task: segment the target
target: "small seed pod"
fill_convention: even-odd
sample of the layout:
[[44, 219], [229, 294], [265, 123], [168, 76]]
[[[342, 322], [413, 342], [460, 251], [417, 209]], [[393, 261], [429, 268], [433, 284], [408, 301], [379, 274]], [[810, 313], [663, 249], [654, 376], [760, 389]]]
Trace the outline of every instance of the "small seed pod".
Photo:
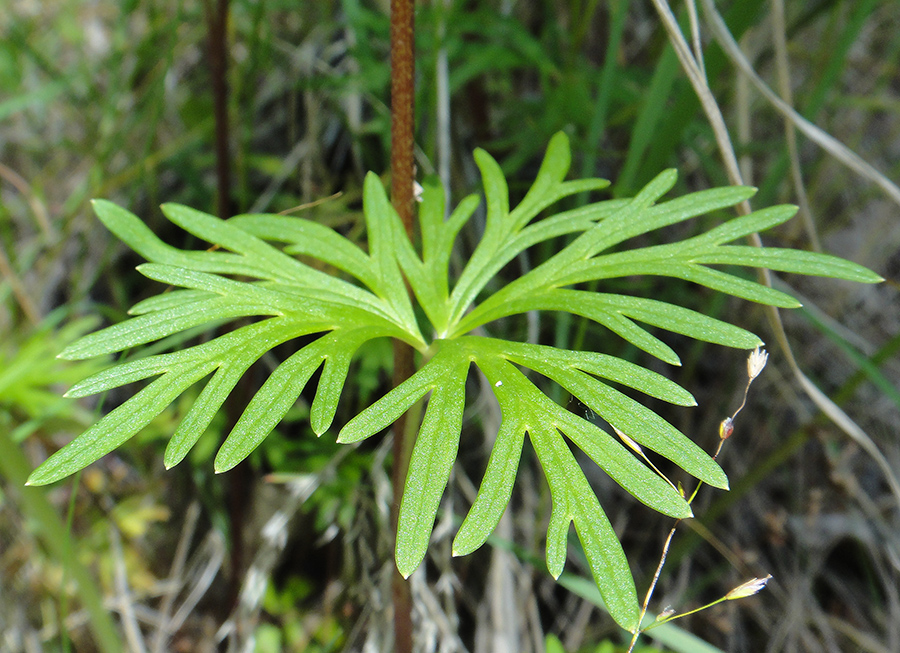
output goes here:
[[725, 440], [729, 438], [732, 434], [734, 429], [733, 421], [731, 417], [726, 417], [721, 423], [719, 429], [720, 440]]

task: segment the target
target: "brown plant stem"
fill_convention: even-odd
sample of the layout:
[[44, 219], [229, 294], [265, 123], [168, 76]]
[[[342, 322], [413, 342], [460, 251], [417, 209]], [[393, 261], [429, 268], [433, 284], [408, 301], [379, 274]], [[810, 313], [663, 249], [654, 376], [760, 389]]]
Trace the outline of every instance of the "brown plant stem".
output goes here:
[[[230, 192], [231, 184], [231, 171], [227, 79], [228, 59], [227, 29], [229, 14], [229, 0], [204, 0], [203, 4], [208, 34], [208, 62], [213, 100], [215, 128], [216, 180], [216, 213], [223, 221], [232, 215]], [[242, 527], [246, 520], [250, 482], [250, 468], [245, 462], [234, 468], [229, 476], [228, 504], [231, 546], [231, 565], [232, 575], [229, 586], [228, 607], [229, 611], [237, 603], [244, 564], [244, 551]], [[232, 397], [226, 404], [229, 424], [233, 427], [240, 415], [241, 402]], [[239, 393], [249, 399], [253, 392], [250, 377], [245, 374], [239, 385]]]
[[[413, 227], [413, 190], [414, 172], [413, 168], [414, 100], [414, 10], [412, 0], [391, 0], [390, 28], [391, 54], [391, 175], [391, 199], [408, 236], [412, 239]], [[394, 425], [392, 484], [393, 488], [393, 501], [391, 509], [391, 526], [396, 538], [400, 503], [407, 471], [411, 443], [408, 434], [415, 431], [407, 428], [407, 416], [405, 413]], [[392, 582], [392, 598], [394, 613], [395, 652], [400, 653], [412, 653], [412, 599], [409, 585], [395, 567]], [[393, 382], [394, 388], [414, 373], [413, 350], [408, 344], [394, 340], [394, 369]]]
[[393, 206], [398, 213], [408, 235], [412, 237], [413, 225], [413, 193], [414, 171], [413, 167], [414, 123], [414, 67], [413, 36], [414, 20], [412, 0], [391, 0], [391, 110], [392, 114], [391, 133], [391, 194]]
[[[396, 540], [400, 503], [404, 486], [412, 442], [408, 443], [408, 413], [404, 413], [394, 424], [392, 479], [393, 497], [391, 508], [391, 527]], [[412, 653], [412, 598], [409, 584], [394, 565], [392, 581], [392, 600], [394, 615], [395, 652], [400, 653]], [[395, 387], [411, 376], [414, 372], [412, 348], [407, 344], [395, 339], [394, 344], [394, 365], [393, 386]]]
[[203, 0], [208, 30], [208, 44], [209, 66], [214, 107], [217, 190], [217, 215], [224, 220], [231, 216], [230, 188], [231, 184], [229, 142], [228, 92], [227, 81], [227, 26], [229, 11], [229, 0]]

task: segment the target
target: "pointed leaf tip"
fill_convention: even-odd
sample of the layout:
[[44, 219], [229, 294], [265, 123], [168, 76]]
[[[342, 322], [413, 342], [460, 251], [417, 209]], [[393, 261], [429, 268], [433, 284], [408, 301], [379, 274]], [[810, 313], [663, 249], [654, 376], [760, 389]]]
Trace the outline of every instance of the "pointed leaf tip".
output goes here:
[[47, 485], [58, 479], [52, 478], [47, 478], [46, 473], [41, 470], [42, 466], [40, 466], [32, 472], [27, 479], [24, 485], [28, 487], [37, 487]]

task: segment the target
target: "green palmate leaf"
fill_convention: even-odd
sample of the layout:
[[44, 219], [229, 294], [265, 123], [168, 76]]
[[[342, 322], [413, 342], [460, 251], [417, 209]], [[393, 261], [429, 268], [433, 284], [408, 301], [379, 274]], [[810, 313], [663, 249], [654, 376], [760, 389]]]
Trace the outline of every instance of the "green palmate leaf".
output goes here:
[[240, 462], [274, 429], [297, 399], [311, 376], [325, 362], [325, 367], [311, 410], [314, 427], [320, 434], [330, 426], [351, 358], [357, 349], [368, 340], [385, 334], [374, 327], [362, 327], [357, 329], [337, 330], [320, 338], [291, 356], [274, 371], [251, 401], [220, 449], [215, 461], [216, 472], [226, 471]]
[[439, 384], [442, 376], [448, 374], [453, 362], [452, 357], [447, 355], [441, 356], [439, 352], [428, 364], [369, 407], [358, 414], [341, 429], [337, 439], [341, 443], [355, 443], [371, 436], [390, 426], [411, 406]]
[[197, 290], [174, 290], [151, 297], [136, 304], [128, 311], [130, 315], [140, 315], [175, 308], [198, 301], [212, 298], [213, 294], [205, 291]]
[[774, 271], [787, 272], [840, 279], [863, 283], [875, 283], [881, 281], [881, 277], [861, 266], [837, 257], [814, 252], [741, 246], [730, 246], [698, 255], [692, 260], [697, 263], [743, 265], [770, 269]]
[[482, 546], [500, 521], [511, 499], [527, 428], [522, 415], [517, 414], [507, 417], [502, 421], [496, 437], [483, 479], [475, 501], [453, 541], [453, 555], [458, 556], [467, 555]]
[[[513, 342], [481, 335], [497, 319], [532, 311], [568, 312], [605, 327], [638, 348], [668, 363], [679, 365], [678, 354], [650, 330], [661, 330], [720, 345], [749, 349], [761, 344], [759, 337], [735, 325], [656, 298], [588, 291], [574, 285], [643, 276], [678, 278], [747, 300], [783, 307], [799, 306], [794, 298], [735, 273], [735, 265], [874, 283], [881, 278], [860, 266], [828, 255], [731, 243], [790, 219], [795, 207], [772, 207], [730, 220], [690, 238], [661, 245], [629, 248], [635, 238], [745, 201], [756, 191], [742, 187], [709, 189], [666, 201], [677, 173], [663, 171], [633, 198], [598, 201], [553, 214], [549, 207], [571, 195], [606, 187], [605, 179], [566, 181], [571, 158], [566, 135], [554, 136], [533, 185], [519, 204], [511, 208], [506, 181], [496, 160], [480, 149], [474, 155], [482, 176], [486, 206], [484, 233], [454, 284], [449, 274], [451, 254], [460, 231], [477, 209], [478, 197], [466, 197], [445, 220], [445, 191], [435, 179], [425, 179], [419, 215], [421, 247], [410, 242], [376, 175], [367, 175], [362, 194], [369, 242], [363, 248], [313, 220], [273, 215], [241, 215], [225, 221], [186, 207], [166, 204], [162, 210], [170, 221], [214, 246], [206, 251], [183, 251], [159, 241], [137, 216], [106, 201], [95, 201], [94, 210], [107, 227], [150, 262], [139, 267], [142, 274], [173, 289], [134, 305], [131, 319], [79, 339], [62, 352], [65, 358], [82, 359], [151, 344], [144, 357], [126, 361], [77, 383], [67, 395], [81, 397], [149, 379], [149, 384], [43, 463], [28, 480], [33, 484], [50, 483], [86, 466], [129, 439], [194, 383], [203, 386], [170, 440], [164, 459], [168, 468], [184, 459], [250, 366], [276, 346], [293, 343], [294, 349], [263, 383], [219, 449], [215, 470], [226, 471], [248, 456], [287, 413], [312, 378], [321, 371], [309, 415], [313, 432], [320, 435], [332, 426], [354, 354], [370, 339], [399, 338], [420, 351], [422, 363], [414, 375], [344, 424], [337, 441], [354, 443], [388, 429], [413, 403], [428, 399], [412, 451], [396, 536], [396, 562], [404, 576], [413, 572], [423, 559], [460, 444], [468, 378], [473, 364], [482, 371], [503, 416], [477, 495], [453, 542], [454, 555], [464, 555], [483, 545], [510, 503], [525, 439], [529, 439], [546, 476], [552, 500], [546, 547], [547, 568], [557, 577], [565, 566], [569, 528], [573, 525], [609, 612], [622, 627], [635, 628], [640, 610], [625, 554], [572, 451], [580, 451], [631, 496], [653, 509], [679, 519], [692, 515], [683, 496], [604, 426], [569, 412], [548, 398], [542, 383], [555, 383], [583, 403], [613, 429], [673, 462], [698, 480], [723, 489], [729, 486], [724, 472], [708, 454], [653, 411], [621, 391], [623, 386], [678, 406], [696, 405], [691, 394], [662, 375], [611, 355]], [[497, 288], [496, 275], [526, 249], [564, 235], [569, 243], [517, 280]], [[203, 343], [183, 346], [203, 328], [212, 335]], [[430, 343], [422, 334], [416, 315], [426, 318]], [[213, 329], [238, 319], [226, 332], [213, 333]], [[309, 265], [295, 257], [314, 258], [322, 265]]]
[[[458, 321], [478, 294], [497, 272], [520, 251], [509, 246], [519, 232], [543, 209], [562, 198], [592, 188], [603, 188], [609, 184], [606, 180], [586, 180], [581, 184], [565, 183], [561, 181], [568, 171], [570, 160], [568, 141], [564, 134], [560, 133], [555, 136], [551, 142], [535, 183], [519, 207], [510, 213], [507, 185], [499, 165], [484, 150], [477, 150], [475, 154], [476, 161], [482, 174], [487, 206], [486, 226], [484, 235], [461, 275], [450, 297], [452, 321]], [[527, 239], [519, 243], [527, 247]]]
[[245, 231], [261, 239], [289, 244], [284, 248], [285, 253], [309, 256], [319, 259], [360, 280], [371, 289], [378, 286], [377, 276], [373, 268], [371, 258], [357, 246], [329, 227], [313, 221], [297, 217], [265, 214], [247, 214], [232, 217], [227, 223]]
[[419, 213], [422, 242], [422, 255], [420, 259], [406, 237], [402, 225], [393, 212], [388, 215], [394, 228], [394, 241], [399, 264], [424, 312], [438, 334], [447, 330], [450, 306], [447, 300], [449, 292], [448, 270], [452, 248], [458, 232], [476, 209], [480, 200], [475, 196], [468, 196], [444, 222], [444, 192], [437, 178], [428, 178], [423, 185], [423, 200]]
[[[398, 315], [383, 299], [348, 282], [308, 266], [257, 238], [208, 214], [175, 205], [163, 205], [164, 213], [177, 224], [197, 236], [222, 247], [228, 247], [238, 253], [222, 251], [182, 251], [162, 243], [143, 223], [138, 217], [106, 201], [97, 200], [93, 203], [95, 211], [104, 224], [134, 250], [150, 261], [200, 272], [234, 275], [255, 278], [276, 284], [281, 291], [302, 296], [308, 301], [318, 299], [337, 307], [344, 306], [359, 307], [395, 323], [402, 323], [404, 332], [417, 334], [415, 345], [421, 344], [422, 337], [407, 315]], [[226, 242], [215, 242], [215, 238], [220, 236]]]
[[[727, 489], [727, 479], [724, 473], [705, 452], [655, 413], [627, 396], [595, 380], [590, 376], [579, 371], [553, 366], [540, 366], [536, 368], [558, 382], [609, 423], [639, 443], [665, 456], [701, 480], [716, 487]], [[646, 488], [640, 487], [631, 493], [647, 502], [648, 496], [643, 492]], [[614, 479], [618, 470], [608, 471]], [[629, 489], [628, 485], [623, 480], [622, 485]], [[599, 463], [603, 467], [613, 467]]]
[[[251, 452], [292, 405], [309, 376], [325, 363], [311, 416], [314, 428], [321, 433], [331, 424], [353, 352], [366, 340], [379, 337], [399, 337], [420, 347], [422, 338], [402, 302], [389, 301], [398, 294], [392, 290], [383, 297], [312, 269], [234, 226], [185, 207], [165, 206], [166, 216], [198, 236], [233, 251], [182, 252], [159, 242], [137, 217], [104, 201], [94, 204], [103, 221], [132, 246], [154, 262], [139, 267], [148, 278], [183, 288], [137, 304], [133, 310], [137, 317], [85, 337], [68, 346], [62, 357], [80, 359], [134, 347], [203, 325], [214, 326], [238, 317], [270, 317], [188, 349], [129, 362], [94, 376], [73, 387], [69, 396], [84, 396], [158, 375], [157, 379], [45, 462], [31, 477], [30, 483], [50, 483], [87, 465], [133, 436], [191, 385], [212, 374], [172, 439], [165, 455], [168, 467], [184, 459], [249, 366], [271, 348], [296, 338], [319, 332], [332, 332], [303, 349], [279, 369], [250, 405], [217, 459], [217, 468], [227, 469]], [[289, 375], [291, 382], [273, 392], [277, 380]], [[226, 274], [259, 279], [255, 281], [230, 279]]]
[[110, 413], [40, 465], [28, 479], [28, 485], [42, 485], [56, 481], [80, 470], [118, 447], [132, 437], [170, 404], [189, 387], [212, 370], [183, 366], [174, 366], [169, 374], [158, 379]]
[[763, 343], [759, 338], [746, 330], [691, 310], [668, 303], [649, 299], [583, 291], [552, 289], [522, 299], [512, 300], [478, 319], [485, 319], [534, 310], [564, 311], [590, 319], [620, 335], [645, 351], [673, 364], [678, 364], [678, 357], [669, 347], [636, 325], [631, 320], [636, 320], [700, 340], [728, 346], [751, 349]]
[[[551, 401], [506, 360], [513, 360], [562, 382], [572, 385], [580, 399], [592, 401], [596, 398], [614, 396], [619, 400], [625, 397], [602, 382], [570, 365], [549, 363], [532, 355], [520, 355], [506, 350], [505, 342], [466, 338], [466, 346], [478, 352], [475, 362], [492, 382], [495, 396], [504, 408], [503, 393], [514, 393], [515, 403], [510, 406], [513, 411], [529, 409], [533, 421], [539, 416], [542, 424], [550, 424], [566, 435], [587, 453], [615, 480], [633, 495], [661, 511], [674, 516], [685, 516], [689, 512], [683, 499], [665, 482], [627, 452], [615, 437], [605, 433], [587, 420], [575, 416]], [[709, 456], [700, 452], [693, 460], [685, 460], [685, 470], [700, 477], [708, 477], [718, 485], [725, 482], [722, 472]], [[666, 436], [685, 439], [670, 426]], [[580, 378], [581, 387], [575, 387], [570, 378]], [[656, 443], [661, 450], [667, 447], [663, 444]]]
[[[624, 628], [631, 630], [637, 626], [639, 615], [636, 592], [624, 552], [595, 495], [565, 443], [548, 428], [537, 424], [531, 432], [535, 450], [548, 479], [554, 499], [547, 535], [547, 562], [550, 573], [556, 578], [562, 573], [566, 554], [569, 525], [574, 524], [592, 572], [611, 616]], [[608, 579], [617, 579], [613, 584]]]
[[[355, 441], [377, 432], [430, 390], [433, 394], [414, 450], [402, 503], [396, 555], [400, 571], [407, 575], [417, 567], [424, 555], [438, 505], [458, 446], [466, 378], [470, 360], [484, 372], [500, 405], [504, 419], [477, 498], [454, 542], [454, 554], [463, 555], [480, 546], [497, 524], [509, 500], [526, 432], [537, 450], [542, 446], [548, 462], [542, 459], [559, 519], [552, 522], [548, 537], [548, 567], [558, 576], [565, 559], [565, 546], [557, 546], [569, 523], [574, 523], [599, 580], [628, 568], [622, 550], [586, 480], [560, 485], [559, 478], [572, 479], [573, 469], [580, 471], [562, 439], [566, 435], [629, 492], [656, 509], [676, 517], [687, 517], [692, 513], [682, 497], [671, 486], [631, 455], [616, 439], [582, 418], [572, 415], [546, 397], [510, 363], [510, 359], [546, 373], [540, 364], [556, 350], [485, 338], [469, 337], [440, 342], [438, 352], [418, 373], [348, 423], [340, 434], [339, 441]], [[719, 486], [727, 485], [724, 475], [712, 459], [649, 410], [638, 417], [652, 416], [657, 419], [636, 436], [665, 454], [671, 450], [670, 442], [660, 440], [680, 438], [692, 448], [675, 454], [680, 465]], [[561, 356], [557, 374], [581, 364], [599, 375], [628, 380], [629, 364], [599, 355]], [[642, 375], [658, 396], [670, 396], [679, 403], [692, 404], [690, 396], [671, 382], [644, 370]], [[621, 596], [612, 594], [607, 602], [620, 611], [614, 615], [623, 624], [636, 618], [636, 603], [630, 604], [633, 588]], [[586, 373], [579, 372], [616, 399], [609, 418], [618, 423], [612, 412], [642, 409]], [[599, 389], [593, 386], [579, 395], [598, 396]]]
[[447, 365], [440, 384], [434, 387], [411, 456], [398, 519], [396, 550], [396, 562], [399, 570], [406, 578], [415, 570], [424, 558], [441, 497], [447, 484], [457, 453], [462, 425], [465, 396], [465, 379], [468, 372], [469, 362], [464, 358], [455, 357], [451, 365]]

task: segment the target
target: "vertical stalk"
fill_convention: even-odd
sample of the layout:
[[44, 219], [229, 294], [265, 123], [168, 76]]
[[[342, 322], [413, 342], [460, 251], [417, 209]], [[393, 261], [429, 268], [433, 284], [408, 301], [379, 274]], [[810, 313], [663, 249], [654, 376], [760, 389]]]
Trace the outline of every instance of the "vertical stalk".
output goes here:
[[[412, 0], [391, 0], [390, 29], [391, 51], [391, 174], [391, 200], [408, 235], [412, 240], [413, 226], [413, 213], [414, 73], [414, 17]], [[407, 470], [413, 430], [407, 427], [407, 415], [405, 414], [395, 423], [394, 432], [392, 480], [393, 500], [391, 511], [391, 525], [396, 538], [400, 502]], [[400, 653], [412, 653], [412, 603], [409, 585], [395, 567], [392, 582], [392, 599], [394, 611], [395, 652]], [[413, 352], [410, 345], [394, 340], [394, 388], [414, 373]]]
[[220, 218], [226, 219], [231, 216], [230, 195], [230, 169], [229, 136], [227, 71], [227, 26], [229, 7], [229, 0], [203, 0], [208, 30], [209, 65], [214, 106], [217, 189], [217, 213]]
[[[203, 4], [208, 32], [208, 57], [211, 89], [213, 98], [215, 127], [216, 181], [216, 214], [224, 220], [232, 216], [230, 191], [231, 187], [230, 130], [228, 108], [228, 85], [227, 81], [228, 59], [227, 29], [229, 14], [229, 0], [204, 0]], [[241, 574], [244, 566], [244, 550], [242, 529], [248, 504], [247, 499], [250, 488], [249, 468], [245, 462], [236, 467], [229, 476], [228, 508], [229, 512], [229, 532], [231, 543], [231, 564], [232, 574], [229, 590], [229, 605], [236, 605], [239, 595]], [[239, 403], [232, 398], [226, 405], [229, 426], [233, 427], [240, 415]], [[252, 394], [251, 377], [244, 375], [239, 384], [239, 392], [248, 399]]]
[[391, 193], [393, 206], [399, 215], [408, 235], [412, 236], [413, 222], [412, 214], [413, 200], [414, 87], [414, 64], [413, 41], [414, 18], [412, 0], [391, 0], [391, 109], [392, 113], [391, 134], [391, 170], [392, 174]]

